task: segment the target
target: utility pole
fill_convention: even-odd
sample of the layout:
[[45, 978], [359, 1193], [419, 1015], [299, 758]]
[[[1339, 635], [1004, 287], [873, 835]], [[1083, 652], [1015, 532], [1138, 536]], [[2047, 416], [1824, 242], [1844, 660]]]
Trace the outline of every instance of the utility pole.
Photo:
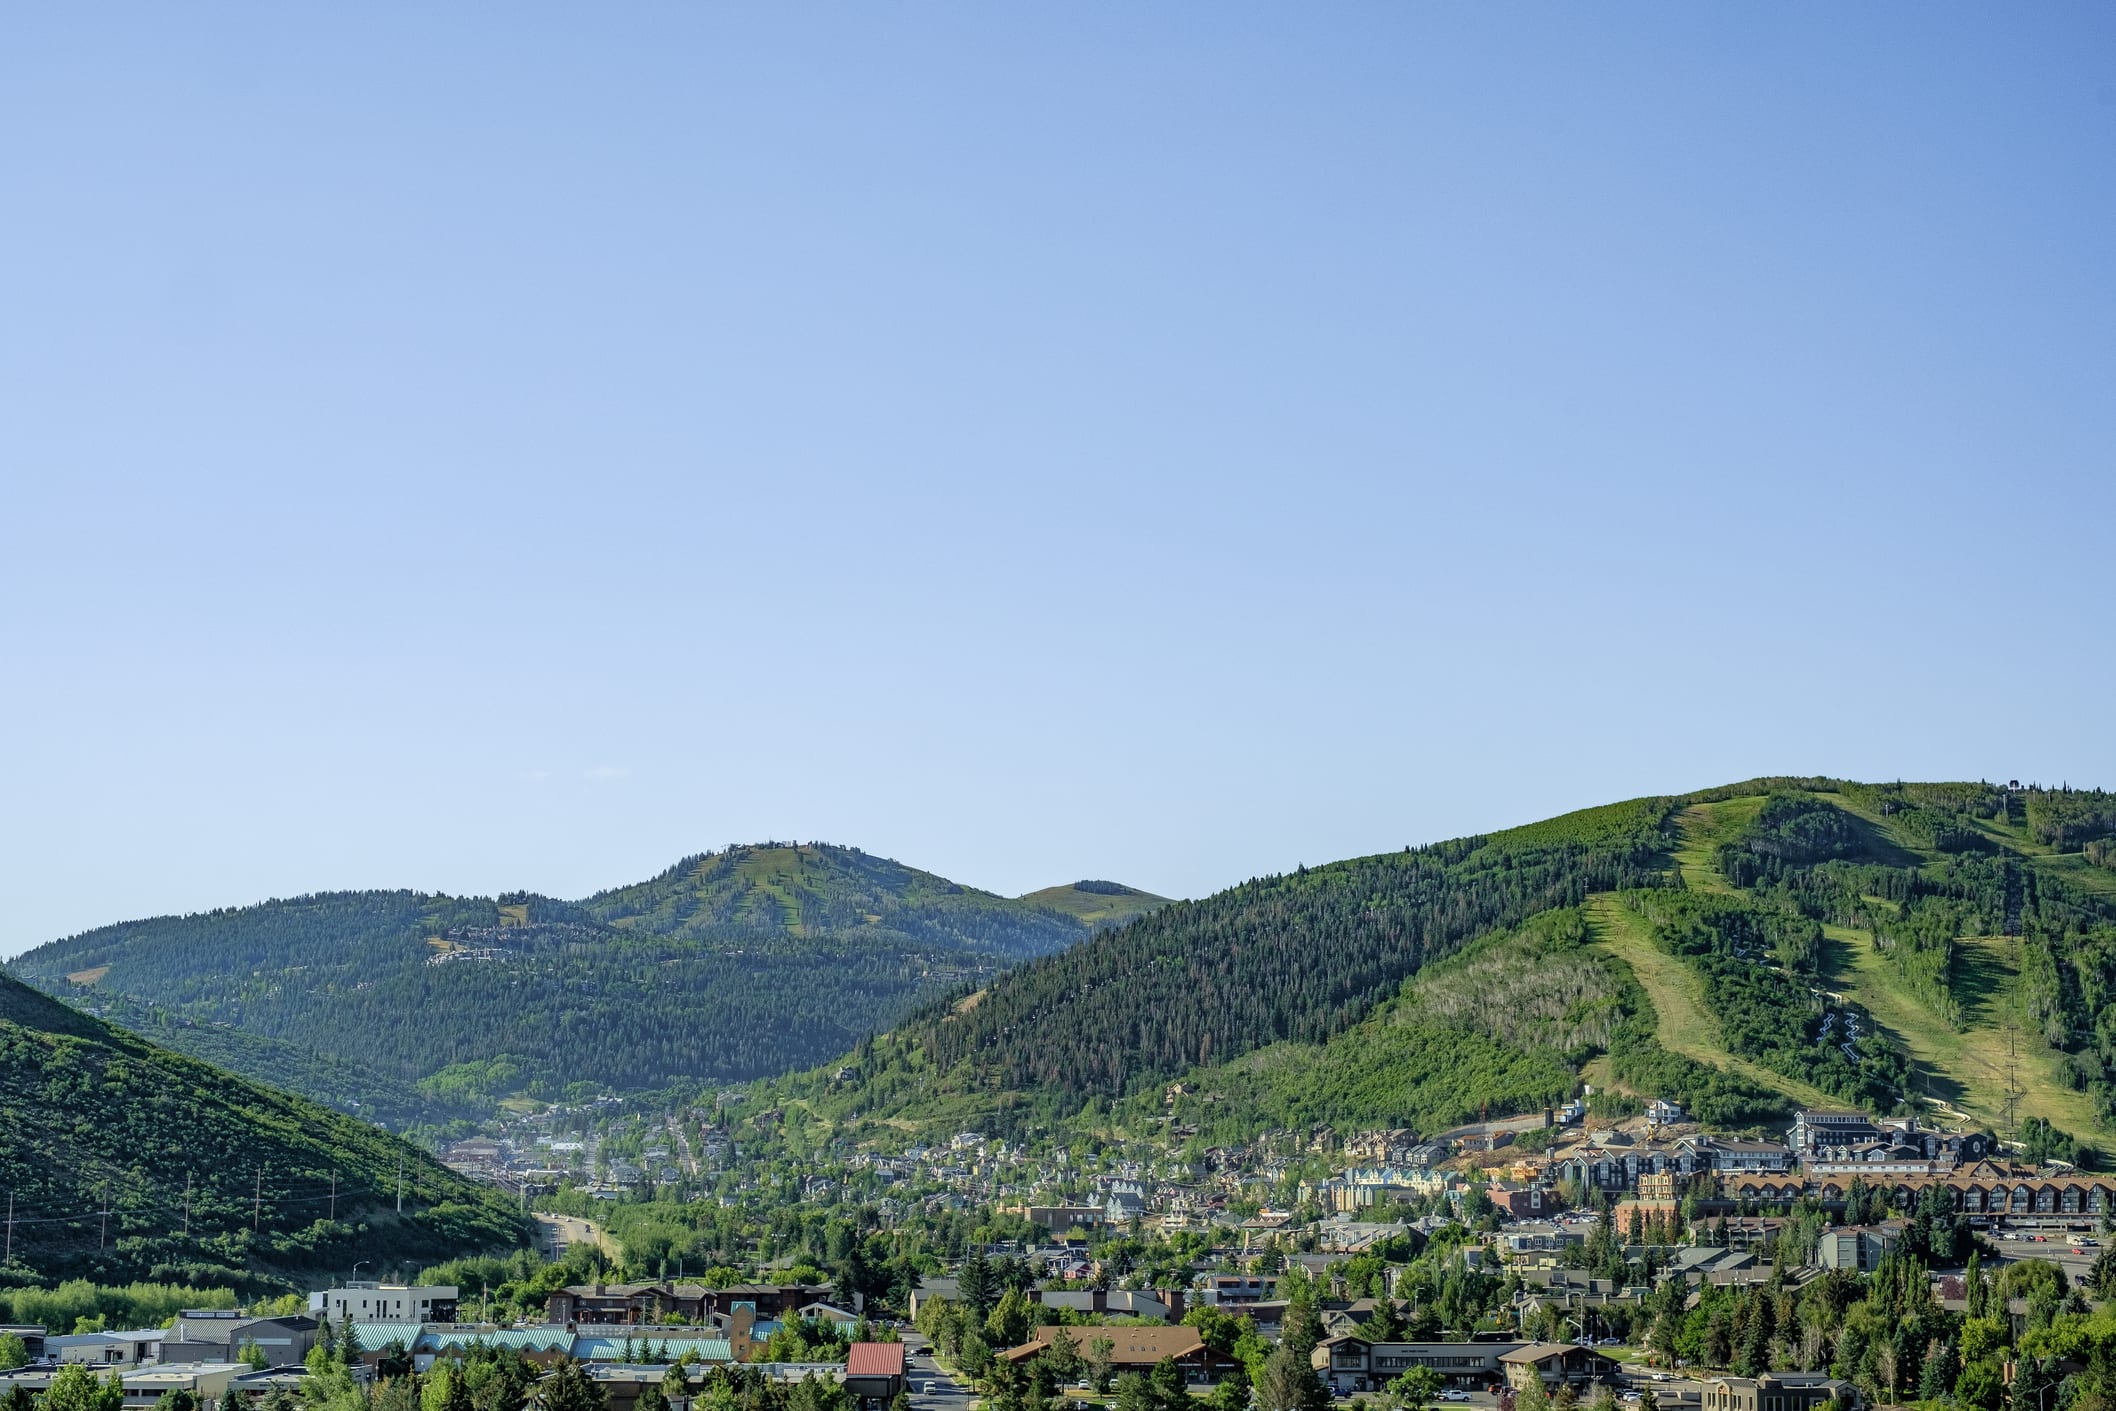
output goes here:
[[397, 1172], [396, 1213], [401, 1214], [402, 1209], [404, 1184], [403, 1177], [403, 1159], [400, 1153], [398, 1161]]
[[99, 1236], [99, 1252], [107, 1248], [107, 1230], [109, 1214], [110, 1188], [107, 1178], [104, 1187], [103, 1209], [101, 1211], [101, 1230]]
[[331, 1181], [331, 1187], [329, 1209], [329, 1219], [335, 1223], [335, 1213], [337, 1173], [333, 1170]]
[[193, 1180], [193, 1173], [187, 1171], [187, 1181], [184, 1202], [184, 1211], [183, 1234], [187, 1239], [189, 1234]]
[[4, 1254], [0, 1254], [0, 1265], [12, 1263], [12, 1234], [14, 1223], [14, 1212], [15, 1200], [14, 1193], [9, 1191]]
[[261, 1189], [262, 1169], [260, 1164], [256, 1169], [255, 1189], [253, 1195], [253, 1234], [258, 1231], [261, 1221]]
[[2013, 974], [2004, 1027], [2006, 1046], [2006, 1062], [2002, 1106], [2003, 1124], [2009, 1139], [2019, 1139], [2019, 1104], [2025, 1093], [2018, 1081], [2017, 1064], [2019, 1010], [2023, 999], [2020, 982], [2021, 964], [2019, 938], [2010, 935], [2008, 948]]

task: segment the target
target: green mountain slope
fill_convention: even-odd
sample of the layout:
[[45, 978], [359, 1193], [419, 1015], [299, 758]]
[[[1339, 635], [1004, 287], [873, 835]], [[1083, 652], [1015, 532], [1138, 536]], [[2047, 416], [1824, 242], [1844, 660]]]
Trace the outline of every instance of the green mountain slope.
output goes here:
[[[323, 894], [102, 928], [35, 949], [11, 963], [10, 972], [59, 996], [109, 1006], [110, 1018], [323, 1099], [397, 1120], [503, 1095], [512, 1087], [555, 1098], [576, 1081], [639, 1090], [681, 1081], [736, 1081], [817, 1063], [899, 1018], [922, 999], [1075, 943], [1097, 923], [1067, 910], [992, 895], [850, 848], [769, 843], [688, 858], [652, 880], [571, 903], [528, 894], [481, 898], [380, 891]], [[139, 1004], [205, 1029], [161, 1031]], [[364, 1067], [374, 1081], [353, 1083], [330, 1060]], [[226, 1036], [231, 1032], [298, 1047], [273, 1050]]]
[[[964, 1002], [931, 1007], [852, 1056], [853, 1073], [780, 1082], [780, 1096], [851, 1131], [885, 1118], [896, 1131], [928, 1119], [1019, 1131], [1083, 1116], [1127, 1125], [1170, 1116], [1220, 1135], [1319, 1121], [1439, 1128], [1477, 1114], [1531, 1111], [1593, 1079], [1621, 1094], [1674, 1096], [1724, 1126], [1766, 1121], [1806, 1104], [1937, 1105], [1945, 1115], [2011, 1130], [2038, 1116], [2089, 1141], [2116, 1129], [2116, 895], [2100, 795], [1962, 785], [1863, 785], [1823, 779], [1775, 779], [1589, 811], [1511, 832], [1311, 869], [1180, 904], [1011, 973]], [[2006, 1103], [2006, 1066], [1991, 1059], [2011, 1017], [2017, 1103]]]
[[1045, 888], [1023, 895], [1019, 900], [1026, 904], [1067, 914], [1095, 926], [1122, 924], [1169, 904], [1168, 899], [1117, 883], [1097, 880], [1084, 880], [1075, 883]]
[[90, 987], [70, 999], [76, 1007], [171, 1050], [258, 1083], [295, 1092], [331, 1108], [395, 1130], [477, 1119], [491, 1114], [490, 1102], [455, 1100], [379, 1072], [372, 1066], [322, 1053], [295, 1042], [258, 1035], [225, 1024], [199, 1023], [163, 1006], [141, 1002], [112, 990]]
[[150, 1278], [202, 1283], [296, 1281], [345, 1269], [355, 1257], [412, 1265], [476, 1250], [516, 1247], [529, 1233], [509, 1199], [449, 1171], [427, 1154], [367, 1124], [164, 1050], [0, 976], [0, 1183], [13, 1199], [12, 1273], [43, 1278], [86, 1276], [108, 1281]]

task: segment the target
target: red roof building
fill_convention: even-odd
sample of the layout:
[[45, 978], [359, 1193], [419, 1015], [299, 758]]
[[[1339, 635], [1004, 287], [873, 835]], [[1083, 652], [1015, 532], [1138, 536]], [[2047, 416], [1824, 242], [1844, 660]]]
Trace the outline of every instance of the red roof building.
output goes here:
[[905, 1346], [900, 1342], [885, 1343], [864, 1342], [852, 1344], [848, 1353], [844, 1386], [849, 1394], [867, 1401], [887, 1402], [903, 1389], [905, 1374]]

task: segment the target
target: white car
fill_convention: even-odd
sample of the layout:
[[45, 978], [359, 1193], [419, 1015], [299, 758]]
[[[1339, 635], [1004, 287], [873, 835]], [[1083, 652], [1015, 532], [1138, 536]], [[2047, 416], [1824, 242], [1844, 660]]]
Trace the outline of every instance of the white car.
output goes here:
[[1460, 1389], [1451, 1388], [1443, 1390], [1440, 1394], [1440, 1399], [1447, 1401], [1465, 1402], [1470, 1400], [1470, 1393]]

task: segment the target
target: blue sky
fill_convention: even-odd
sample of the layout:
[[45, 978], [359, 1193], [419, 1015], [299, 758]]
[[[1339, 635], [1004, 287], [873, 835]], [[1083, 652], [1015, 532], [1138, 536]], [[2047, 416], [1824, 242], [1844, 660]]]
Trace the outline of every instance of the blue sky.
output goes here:
[[0, 952], [123, 917], [355, 885], [584, 894], [733, 840], [843, 840], [1006, 893], [1091, 875], [1192, 896], [1253, 874], [1773, 771], [2116, 782], [2111, 596], [2116, 428], [2116, 12], [2105, 6], [1771, 7], [1049, 5], [456, 8], [43, 8], [14, 14], [0, 56], [0, 722], [13, 746], [0, 815]]

